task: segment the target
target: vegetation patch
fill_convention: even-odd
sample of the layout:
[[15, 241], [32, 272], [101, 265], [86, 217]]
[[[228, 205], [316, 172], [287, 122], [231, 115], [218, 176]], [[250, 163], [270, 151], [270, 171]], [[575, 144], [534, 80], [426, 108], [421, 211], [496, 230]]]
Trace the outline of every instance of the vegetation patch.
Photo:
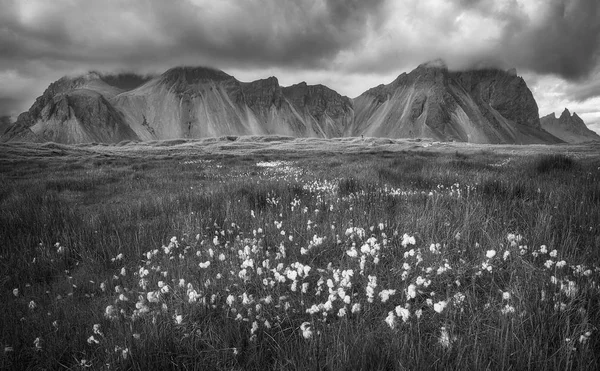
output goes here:
[[536, 172], [540, 174], [559, 171], [571, 171], [577, 169], [577, 162], [570, 157], [562, 154], [548, 154], [546, 155], [542, 155], [537, 158], [534, 163], [534, 168]]

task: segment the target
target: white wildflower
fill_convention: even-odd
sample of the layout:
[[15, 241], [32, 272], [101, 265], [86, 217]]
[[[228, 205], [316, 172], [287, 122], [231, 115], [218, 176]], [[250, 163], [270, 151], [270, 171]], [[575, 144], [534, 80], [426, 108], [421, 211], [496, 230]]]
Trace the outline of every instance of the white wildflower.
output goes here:
[[447, 304], [447, 302], [445, 301], [439, 301], [433, 305], [434, 307], [434, 311], [438, 313], [440, 313], [446, 308]]
[[396, 306], [395, 311], [397, 316], [402, 318], [403, 322], [407, 322], [410, 316], [410, 311], [407, 309], [400, 306]]
[[385, 289], [387, 290], [382, 290], [379, 294], [381, 301], [384, 303], [388, 301], [390, 296], [394, 295], [396, 292], [396, 290], [390, 289]]
[[303, 322], [300, 327], [301, 333], [302, 331], [302, 336], [306, 339], [310, 339], [313, 335], [313, 331], [312, 331], [310, 326], [310, 322]]
[[394, 329], [396, 325], [396, 318], [393, 312], [394, 311], [390, 311], [389, 310], [388, 315], [385, 319], [385, 321], [391, 329]]

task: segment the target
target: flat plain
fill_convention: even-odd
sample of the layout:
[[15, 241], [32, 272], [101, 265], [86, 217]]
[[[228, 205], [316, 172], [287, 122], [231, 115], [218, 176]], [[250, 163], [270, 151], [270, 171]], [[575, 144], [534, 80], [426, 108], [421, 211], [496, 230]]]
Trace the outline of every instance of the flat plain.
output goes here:
[[0, 151], [0, 369], [289, 369], [352, 370], [393, 369], [600, 369], [600, 283], [600, 145], [488, 145], [366, 138], [322, 139], [294, 139], [286, 137], [224, 137], [204, 140], [181, 140], [113, 145], [1, 144]]

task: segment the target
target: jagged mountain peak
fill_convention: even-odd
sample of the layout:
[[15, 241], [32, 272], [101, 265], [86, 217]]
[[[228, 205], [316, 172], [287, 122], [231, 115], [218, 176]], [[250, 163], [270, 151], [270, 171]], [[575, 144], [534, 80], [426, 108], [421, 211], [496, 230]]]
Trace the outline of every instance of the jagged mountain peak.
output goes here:
[[568, 108], [565, 108], [562, 113], [561, 116], [569, 116], [570, 118], [571, 114]]

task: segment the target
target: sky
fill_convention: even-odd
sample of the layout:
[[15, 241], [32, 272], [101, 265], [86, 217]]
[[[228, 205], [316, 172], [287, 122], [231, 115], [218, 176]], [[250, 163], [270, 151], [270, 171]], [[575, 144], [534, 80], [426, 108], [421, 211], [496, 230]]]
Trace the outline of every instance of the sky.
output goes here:
[[323, 84], [352, 99], [371, 87], [393, 81], [399, 74], [410, 71], [426, 61], [442, 58], [451, 70], [463, 70], [485, 65], [506, 69], [514, 67], [525, 80], [536, 98], [541, 116], [554, 112], [558, 117], [565, 107], [578, 114], [592, 128], [600, 133], [600, 1], [596, 0], [170, 0], [0, 0], [0, 115], [15, 116], [28, 109], [49, 84], [63, 76], [94, 70], [107, 73], [132, 72], [143, 74], [161, 73], [172, 67], [184, 65], [214, 67], [222, 70], [242, 81], [250, 81], [275, 75], [283, 87], [303, 81], [311, 84]]

